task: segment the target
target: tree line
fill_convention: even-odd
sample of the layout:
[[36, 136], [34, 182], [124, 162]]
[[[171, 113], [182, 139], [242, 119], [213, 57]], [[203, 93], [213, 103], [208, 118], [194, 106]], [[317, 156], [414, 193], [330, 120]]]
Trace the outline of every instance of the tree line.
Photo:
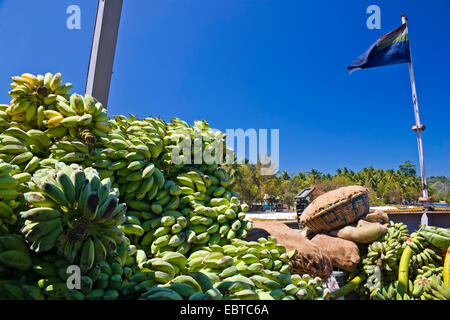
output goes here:
[[[302, 190], [307, 187], [316, 187], [311, 197], [313, 199], [319, 195], [337, 188], [350, 185], [359, 185], [368, 187], [371, 206], [378, 206], [390, 204], [415, 204], [422, 194], [421, 179], [416, 173], [416, 166], [407, 160], [396, 169], [376, 169], [372, 166], [358, 171], [354, 171], [347, 168], [337, 169], [334, 175], [322, 173], [314, 169], [306, 172], [290, 173], [285, 171], [269, 176], [260, 174], [261, 163], [252, 164], [246, 161], [242, 164], [235, 163], [226, 167], [235, 186], [234, 190], [241, 195], [241, 199], [247, 203], [255, 210], [260, 209], [263, 203], [271, 205], [279, 203], [293, 207], [295, 201], [294, 197]], [[450, 202], [450, 177], [429, 177], [428, 181], [429, 191], [434, 201], [443, 201]]]

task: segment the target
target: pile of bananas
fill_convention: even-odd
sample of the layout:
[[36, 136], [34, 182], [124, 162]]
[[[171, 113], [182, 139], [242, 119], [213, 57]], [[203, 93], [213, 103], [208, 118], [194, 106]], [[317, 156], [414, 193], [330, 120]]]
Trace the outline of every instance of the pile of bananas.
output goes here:
[[[119, 186], [121, 193], [126, 201], [136, 200], [145, 203], [152, 200], [156, 196], [156, 192], [163, 187], [165, 180], [164, 175], [152, 159], [156, 159], [162, 153], [162, 140], [158, 138], [153, 139], [129, 135], [117, 130], [115, 130], [105, 137], [100, 138], [98, 142], [103, 144], [95, 147], [89, 158], [90, 163], [84, 164], [97, 168], [103, 177], [111, 177], [112, 181]], [[152, 123], [147, 125], [153, 127]], [[152, 141], [159, 141], [157, 144]]]
[[[407, 245], [411, 250], [411, 254], [409, 263], [408, 274], [409, 279], [414, 279], [413, 286], [409, 292], [415, 299], [428, 300], [450, 300], [450, 287], [448, 283], [448, 278], [445, 282], [443, 276], [448, 274], [448, 261], [446, 266], [441, 255], [442, 251], [448, 249], [450, 245], [450, 232], [448, 229], [422, 225], [417, 232], [412, 233]], [[447, 256], [445, 260], [450, 260]]]
[[49, 149], [50, 151], [50, 155], [47, 159], [52, 159], [66, 163], [83, 163], [83, 167], [88, 167], [90, 166], [85, 166], [83, 162], [89, 157], [89, 146], [84, 139], [77, 137], [67, 136], [62, 137], [64, 138], [59, 139], [52, 144]]
[[158, 254], [154, 258], [148, 259], [143, 251], [138, 250], [138, 263], [141, 268], [140, 272], [135, 273], [131, 278], [133, 290], [141, 300], [223, 300], [319, 300], [327, 297], [329, 290], [324, 289], [321, 278], [313, 278], [308, 275], [290, 274], [290, 260], [296, 252], [289, 252], [272, 237], [261, 238], [256, 241], [246, 241], [238, 239], [232, 239], [230, 244], [222, 246], [218, 245], [211, 245], [199, 247], [187, 257], [179, 252], [164, 251]]
[[[89, 95], [70, 94], [71, 84], [62, 84], [61, 75], [48, 73], [44, 76], [27, 74], [13, 78], [10, 105], [0, 105], [0, 223], [2, 238], [0, 248], [0, 259], [6, 261], [0, 270], [0, 297], [7, 299], [123, 299], [138, 298], [145, 288], [135, 285], [144, 272], [147, 276], [154, 274], [159, 283], [166, 283], [181, 275], [198, 272], [186, 268], [188, 254], [208, 245], [219, 246], [229, 245], [233, 239], [245, 237], [252, 224], [244, 219], [248, 206], [240, 203], [226, 172], [218, 163], [218, 158], [226, 149], [224, 142], [225, 135], [215, 131], [204, 121], [196, 121], [193, 127], [175, 117], [169, 124], [154, 116], [139, 120], [131, 115], [109, 117], [101, 104]], [[66, 268], [77, 264], [82, 272], [81, 289], [68, 289], [66, 281], [69, 275]], [[155, 270], [163, 258], [171, 262], [185, 259], [184, 265], [177, 265], [169, 272]], [[189, 150], [194, 158], [194, 164], [185, 163], [186, 157], [190, 157]], [[125, 203], [119, 203], [119, 194]], [[277, 259], [276, 268], [282, 267]], [[199, 155], [201, 164], [195, 162]]]
[[[143, 212], [139, 215], [146, 220], [142, 225], [144, 235], [139, 243], [144, 247], [150, 247], [151, 254], [156, 254], [160, 251], [177, 251], [185, 254], [192, 248], [206, 244], [212, 245], [217, 244], [223, 245], [228, 244], [231, 239], [238, 238], [244, 238], [247, 230], [251, 229], [251, 222], [244, 220], [247, 207], [239, 203], [236, 197], [226, 198], [209, 196], [208, 191], [202, 192], [184, 185], [194, 183], [187, 175], [198, 177], [196, 184], [201, 185], [201, 177], [196, 171], [191, 171], [176, 177], [184, 182], [177, 184], [171, 180], [166, 181], [162, 190], [158, 192], [153, 203], [150, 208], [151, 214]], [[136, 209], [136, 202], [127, 202], [131, 208]], [[205, 180], [210, 182], [209, 177], [215, 177], [205, 175]], [[209, 190], [218, 189], [216, 185]], [[224, 188], [222, 187], [221, 194], [223, 194]]]
[[[406, 243], [407, 249], [404, 250], [400, 264], [400, 269], [404, 259], [408, 264], [407, 285], [403, 285], [403, 289], [399, 290], [399, 282], [396, 281], [378, 288], [372, 292], [371, 297], [376, 300], [450, 300], [450, 287], [444, 283], [442, 275], [444, 270], [442, 264], [443, 260], [439, 253], [440, 249], [430, 244], [420, 233], [429, 227], [425, 226], [421, 226], [421, 231], [413, 232]], [[407, 250], [411, 253], [403, 259], [404, 254]], [[399, 280], [401, 274], [405, 272], [403, 269], [399, 271]], [[432, 228], [436, 231], [445, 232], [445, 229], [439, 230]]]
[[[155, 200], [150, 206], [142, 207], [135, 201], [127, 202], [132, 209], [139, 210], [146, 210], [136, 216], [141, 216], [146, 221], [141, 224], [143, 237], [140, 243], [143, 247], [150, 247], [151, 254], [156, 254], [160, 251], [176, 251], [186, 254], [192, 247], [204, 245], [227, 245], [231, 239], [246, 237], [246, 232], [251, 229], [251, 222], [243, 220], [248, 207], [243, 204], [239, 204], [239, 200], [219, 184], [226, 179], [219, 180], [216, 176], [224, 176], [225, 172], [217, 168], [212, 175], [203, 174], [193, 170], [176, 175], [176, 183], [172, 180], [167, 180], [160, 191], [155, 195]], [[139, 234], [137, 229], [135, 234]], [[147, 210], [151, 212], [146, 214]], [[127, 234], [127, 230], [123, 230]]]
[[[89, 154], [80, 150], [75, 151], [76, 146], [71, 147], [71, 140], [56, 143], [52, 147], [65, 158], [60, 160], [66, 162], [74, 161], [86, 166], [91, 166], [97, 169], [101, 178], [110, 178], [113, 186], [119, 188], [121, 197], [128, 204], [127, 220], [120, 228], [130, 238], [132, 243], [141, 245], [155, 254], [162, 250], [170, 250], [186, 253], [194, 245], [226, 243], [234, 237], [244, 238], [252, 223], [244, 221], [244, 212], [249, 208], [244, 204], [239, 204], [238, 195], [232, 191], [233, 186], [225, 170], [218, 167], [216, 163], [196, 165], [175, 164], [172, 158], [172, 150], [183, 145], [195, 151], [196, 135], [200, 135], [204, 142], [203, 149], [211, 148], [212, 138], [217, 137], [223, 140], [222, 134], [213, 132], [205, 121], [197, 122], [191, 127], [181, 120], [175, 118], [168, 124], [157, 118], [149, 118], [138, 120], [130, 114], [129, 117], [116, 116], [111, 120], [113, 131], [99, 137]], [[67, 160], [67, 152], [70, 152], [70, 160]]]
[[443, 275], [448, 274], [448, 266], [443, 265], [442, 248], [447, 248], [450, 243], [450, 234], [448, 229], [421, 225], [420, 229], [408, 235], [405, 225], [390, 222], [388, 233], [380, 239], [369, 246], [367, 256], [362, 260], [361, 265], [355, 273], [362, 275], [366, 281], [355, 290], [361, 297], [377, 300], [447, 300], [450, 289], [444, 280]]
[[177, 118], [173, 118], [171, 123], [168, 127], [165, 139], [165, 143], [170, 152], [170, 156], [168, 155], [164, 158], [165, 162], [170, 165], [175, 162], [172, 170], [176, 170], [183, 167], [183, 161], [190, 160], [185, 158], [192, 156], [193, 159], [189, 159], [194, 163], [204, 163], [198, 167], [202, 171], [206, 171], [215, 169], [219, 160], [225, 156], [227, 157], [231, 154], [225, 144], [225, 139], [226, 135], [219, 131], [212, 130], [206, 121], [194, 121], [194, 126], [190, 126], [184, 121]]

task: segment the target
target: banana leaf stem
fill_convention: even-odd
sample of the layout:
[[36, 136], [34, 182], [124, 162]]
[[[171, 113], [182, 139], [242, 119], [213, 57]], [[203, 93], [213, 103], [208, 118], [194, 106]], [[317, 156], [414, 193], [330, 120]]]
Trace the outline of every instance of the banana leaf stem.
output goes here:
[[450, 245], [447, 249], [447, 251], [444, 262], [443, 273], [443, 278], [444, 284], [448, 286], [450, 282]]
[[339, 298], [351, 292], [357, 288], [361, 283], [367, 279], [367, 275], [363, 272], [355, 277], [343, 286], [337, 290], [332, 293], [331, 292], [330, 299], [334, 300]]
[[409, 262], [412, 254], [412, 250], [410, 246], [406, 245], [405, 249], [404, 249], [400, 260], [398, 278], [398, 287], [397, 289], [398, 293], [402, 296], [407, 292], [408, 284], [408, 274]]

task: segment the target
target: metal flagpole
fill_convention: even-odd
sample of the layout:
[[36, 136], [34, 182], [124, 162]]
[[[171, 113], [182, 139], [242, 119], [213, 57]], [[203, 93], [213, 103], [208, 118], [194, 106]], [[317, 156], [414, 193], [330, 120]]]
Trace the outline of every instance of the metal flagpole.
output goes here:
[[119, 25], [123, 0], [98, 0], [98, 5], [93, 37], [90, 56], [86, 86], [86, 93], [94, 97], [104, 105], [105, 109], [107, 106], [111, 79], [117, 39]]
[[[409, 64], [410, 82], [411, 80], [412, 95], [414, 107], [415, 119], [416, 125], [411, 128], [417, 133], [418, 148], [419, 154], [420, 167], [422, 184], [423, 197], [419, 198], [419, 202], [423, 203], [425, 208], [429, 208], [430, 206], [431, 199], [428, 194], [428, 190], [426, 178], [425, 167], [423, 153], [423, 148], [422, 141], [421, 132], [425, 130], [425, 125], [421, 124], [419, 114], [418, 103], [416, 93], [415, 81], [412, 63], [412, 59], [411, 57]], [[407, 24], [407, 18], [405, 14], [401, 16], [402, 20], [402, 24]]]

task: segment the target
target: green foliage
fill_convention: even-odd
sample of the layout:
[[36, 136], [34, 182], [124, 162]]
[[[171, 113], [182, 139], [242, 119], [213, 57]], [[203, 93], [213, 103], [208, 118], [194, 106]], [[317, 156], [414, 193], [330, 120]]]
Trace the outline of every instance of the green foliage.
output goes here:
[[414, 176], [416, 175], [415, 165], [413, 165], [411, 161], [407, 160], [404, 164], [400, 165], [399, 166], [399, 171], [407, 175]]
[[[229, 165], [227, 169], [236, 184], [236, 190], [241, 196], [242, 200], [251, 205], [260, 204], [264, 202], [270, 204], [283, 203], [293, 207], [295, 195], [304, 188], [314, 186], [317, 190], [311, 195], [314, 197], [337, 188], [350, 185], [360, 185], [368, 188], [371, 205], [376, 206], [390, 204], [413, 203], [422, 195], [421, 180], [416, 174], [416, 167], [409, 160], [400, 165], [398, 170], [390, 169], [375, 169], [374, 167], [364, 168], [356, 172], [345, 167], [337, 170], [335, 175], [321, 173], [321, 172], [312, 168], [310, 172], [289, 173], [285, 171], [271, 176], [261, 176], [260, 171], [260, 163], [251, 164], [247, 161], [243, 164], [237, 164]], [[435, 201], [450, 201], [450, 177], [429, 177], [428, 182], [431, 195]]]
[[429, 177], [427, 181], [430, 190], [433, 196], [433, 200], [436, 201], [446, 201], [448, 204], [450, 201], [450, 177], [441, 176], [438, 176], [434, 177]]

